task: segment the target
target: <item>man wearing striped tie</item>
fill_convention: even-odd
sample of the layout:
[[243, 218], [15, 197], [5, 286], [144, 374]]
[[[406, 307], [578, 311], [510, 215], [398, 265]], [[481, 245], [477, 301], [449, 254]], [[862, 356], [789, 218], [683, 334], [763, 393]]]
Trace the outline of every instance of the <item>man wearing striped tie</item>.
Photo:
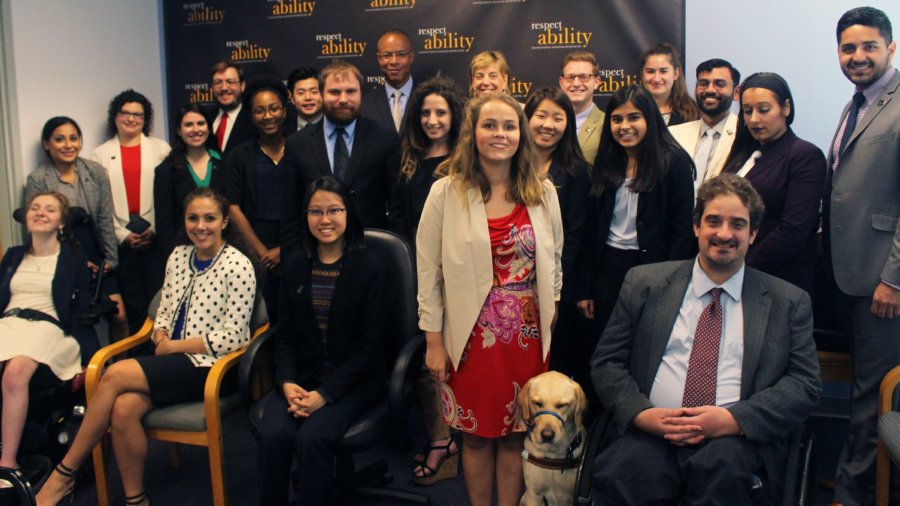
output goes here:
[[810, 298], [802, 289], [744, 265], [744, 257], [759, 228], [764, 210], [761, 198], [745, 179], [723, 173], [700, 186], [693, 218], [700, 253], [696, 259], [637, 266], [627, 274], [614, 311], [591, 359], [592, 380], [604, 406], [612, 411], [618, 438], [595, 458], [593, 484], [595, 504], [712, 504], [749, 505], [758, 498], [781, 502], [789, 435], [802, 424], [817, 403], [821, 386], [814, 342]]

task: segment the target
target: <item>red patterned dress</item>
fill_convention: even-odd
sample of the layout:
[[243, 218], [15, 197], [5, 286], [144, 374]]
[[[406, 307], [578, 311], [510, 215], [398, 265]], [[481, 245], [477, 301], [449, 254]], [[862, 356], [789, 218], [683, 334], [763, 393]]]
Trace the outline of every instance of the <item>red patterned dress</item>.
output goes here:
[[547, 370], [547, 365], [542, 359], [539, 313], [534, 289], [535, 281], [535, 235], [525, 206], [518, 204], [511, 214], [502, 218], [488, 219], [493, 265], [493, 285], [471, 333], [457, 370], [451, 373], [449, 382], [442, 386], [442, 414], [447, 424], [464, 432], [480, 436], [493, 438], [505, 436], [522, 428], [515, 426], [516, 398], [521, 388], [530, 378]]

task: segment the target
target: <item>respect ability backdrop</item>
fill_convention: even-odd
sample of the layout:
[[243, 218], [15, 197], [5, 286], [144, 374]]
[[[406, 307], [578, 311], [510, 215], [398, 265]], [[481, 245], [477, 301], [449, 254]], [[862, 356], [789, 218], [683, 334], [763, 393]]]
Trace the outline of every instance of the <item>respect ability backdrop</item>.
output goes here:
[[215, 62], [229, 58], [242, 65], [247, 78], [266, 73], [285, 79], [292, 69], [303, 64], [320, 69], [336, 57], [357, 65], [366, 79], [363, 88], [376, 87], [382, 79], [375, 56], [378, 36], [386, 29], [399, 28], [408, 33], [417, 54], [411, 70], [415, 81], [420, 82], [440, 72], [453, 78], [462, 92], [468, 89], [468, 64], [472, 56], [484, 50], [499, 50], [505, 54], [511, 67], [510, 84], [513, 94], [521, 100], [537, 87], [558, 85], [559, 65], [566, 52], [582, 48], [597, 55], [602, 80], [595, 99], [602, 107], [614, 91], [639, 79], [639, 56], [648, 48], [660, 42], [671, 42], [684, 52], [685, 0], [319, 0], [223, 0], [189, 1], [164, 0], [164, 12], [168, 105], [170, 113], [186, 102], [212, 103], [208, 71]]

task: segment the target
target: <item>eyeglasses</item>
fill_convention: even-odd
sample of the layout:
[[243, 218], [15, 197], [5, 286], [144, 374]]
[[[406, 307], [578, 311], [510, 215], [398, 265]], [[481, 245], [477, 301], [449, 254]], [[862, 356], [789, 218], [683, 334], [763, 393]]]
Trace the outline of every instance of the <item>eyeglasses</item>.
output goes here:
[[594, 77], [594, 75], [588, 74], [568, 74], [560, 76], [568, 83], [573, 83], [577, 79], [583, 83], [587, 82]]
[[395, 58], [400, 59], [405, 57], [411, 54], [411, 51], [396, 51], [394, 52], [388, 52], [376, 53], [377, 58], [380, 60], [389, 60]]
[[212, 81], [212, 85], [214, 88], [221, 87], [226, 84], [229, 86], [237, 86], [240, 82], [239, 80], [231, 79], [217, 79]]
[[252, 114], [255, 116], [264, 117], [268, 113], [274, 116], [278, 115], [283, 109], [282, 105], [277, 104], [273, 104], [266, 108], [256, 108], [252, 109]]
[[130, 117], [137, 120], [143, 120], [146, 114], [142, 112], [132, 112], [121, 110], [117, 112], [121, 116], [126, 117]]
[[711, 81], [707, 79], [702, 79], [697, 81], [696, 87], [700, 89], [707, 89], [711, 83], [716, 89], [723, 89], [729, 86], [729, 82], [723, 79], [717, 79]]
[[346, 208], [330, 208], [324, 211], [319, 209], [310, 209], [305, 211], [307, 216], [315, 217], [316, 218], [320, 218], [327, 214], [329, 218], [333, 218], [342, 214], [346, 212]]

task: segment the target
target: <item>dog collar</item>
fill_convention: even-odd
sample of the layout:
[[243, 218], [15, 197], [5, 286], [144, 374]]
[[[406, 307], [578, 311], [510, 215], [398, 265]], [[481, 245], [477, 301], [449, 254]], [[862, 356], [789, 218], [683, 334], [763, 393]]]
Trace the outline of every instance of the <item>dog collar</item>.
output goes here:
[[[542, 468], [554, 470], [558, 470], [562, 473], [569, 469], [573, 469], [578, 467], [578, 463], [574, 457], [574, 452], [582, 443], [582, 433], [579, 432], [568, 447], [564, 458], [560, 459], [546, 458], [537, 457], [533, 455], [529, 454], [527, 450], [522, 450], [522, 456], [524, 460]], [[543, 414], [551, 414], [551, 412], [546, 412]]]

